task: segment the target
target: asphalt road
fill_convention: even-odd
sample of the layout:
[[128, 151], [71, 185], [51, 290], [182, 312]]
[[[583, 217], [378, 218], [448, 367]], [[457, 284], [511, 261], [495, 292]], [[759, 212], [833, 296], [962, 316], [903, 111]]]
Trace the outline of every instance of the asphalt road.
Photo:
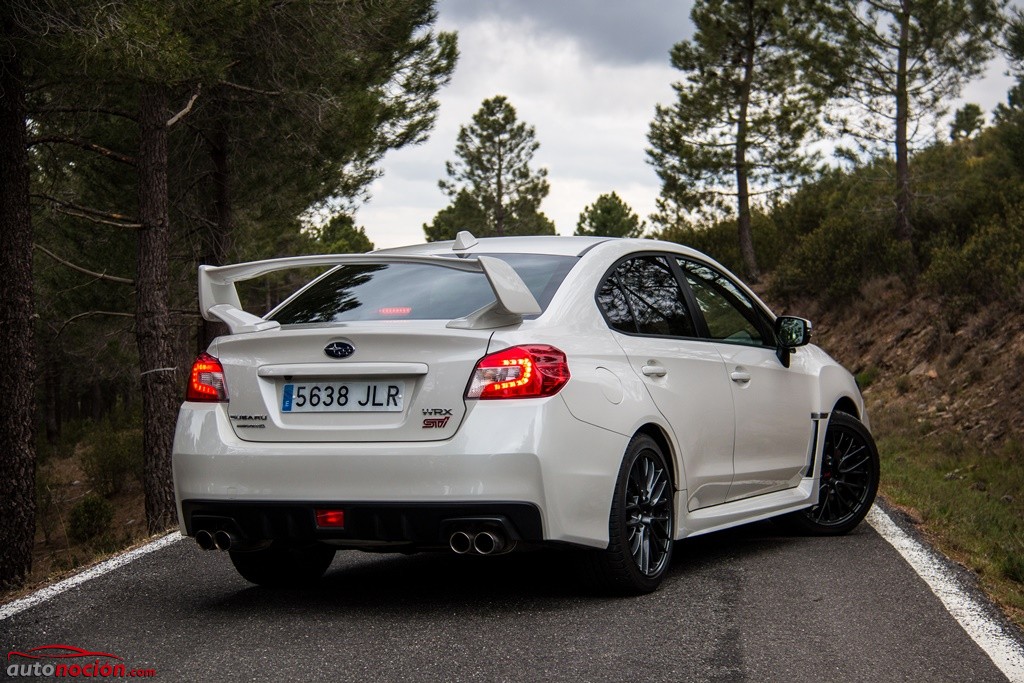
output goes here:
[[593, 597], [577, 587], [563, 553], [543, 552], [483, 558], [430, 554], [407, 557], [342, 551], [321, 583], [309, 589], [274, 591], [253, 587], [236, 575], [225, 554], [200, 551], [191, 540], [174, 544], [0, 622], [0, 645], [6, 652], [57, 643], [118, 654], [130, 668], [154, 668], [161, 681], [673, 681], [1006, 681], [898, 553], [865, 523], [847, 537], [825, 539], [781, 536], [773, 525], [764, 523], [678, 543], [671, 572], [659, 592], [636, 599]]

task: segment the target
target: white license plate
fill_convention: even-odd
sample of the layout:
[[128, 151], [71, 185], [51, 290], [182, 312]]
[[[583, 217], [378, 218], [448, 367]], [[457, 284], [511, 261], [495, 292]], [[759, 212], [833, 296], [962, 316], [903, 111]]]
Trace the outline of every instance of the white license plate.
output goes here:
[[405, 386], [404, 381], [386, 382], [354, 382], [343, 382], [288, 383], [284, 385], [282, 397], [282, 412], [292, 413], [301, 412], [399, 412], [403, 411]]

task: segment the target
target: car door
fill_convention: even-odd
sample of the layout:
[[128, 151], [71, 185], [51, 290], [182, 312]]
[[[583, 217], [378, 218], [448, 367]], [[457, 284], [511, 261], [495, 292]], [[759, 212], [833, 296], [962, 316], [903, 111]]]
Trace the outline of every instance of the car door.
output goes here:
[[668, 255], [652, 253], [632, 256], [621, 261], [605, 277], [597, 292], [597, 301], [615, 337], [658, 408], [670, 425], [681, 453], [686, 482], [688, 510], [725, 502], [733, 479], [733, 437], [734, 425], [733, 402], [724, 363], [714, 346], [698, 339], [695, 322]]
[[777, 356], [774, 337], [768, 315], [730, 278], [715, 268], [695, 260], [677, 258], [699, 309], [710, 343], [723, 359], [731, 388], [735, 411], [734, 476], [727, 500], [731, 501], [793, 487], [799, 484], [808, 462], [813, 430], [812, 414], [815, 378], [795, 356], [790, 368], [783, 367]]

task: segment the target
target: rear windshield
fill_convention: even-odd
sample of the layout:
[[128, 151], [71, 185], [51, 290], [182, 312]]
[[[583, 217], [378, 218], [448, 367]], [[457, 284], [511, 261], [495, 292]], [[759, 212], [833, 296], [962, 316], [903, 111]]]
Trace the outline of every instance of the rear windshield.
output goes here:
[[[468, 272], [433, 265], [396, 263], [382, 264], [342, 265], [325, 275], [268, 317], [284, 325], [376, 320], [452, 319], [464, 317], [494, 301], [493, 292], [482, 272]], [[512, 265], [544, 310], [567, 273], [577, 261], [577, 257], [527, 254], [503, 254], [494, 256]]]

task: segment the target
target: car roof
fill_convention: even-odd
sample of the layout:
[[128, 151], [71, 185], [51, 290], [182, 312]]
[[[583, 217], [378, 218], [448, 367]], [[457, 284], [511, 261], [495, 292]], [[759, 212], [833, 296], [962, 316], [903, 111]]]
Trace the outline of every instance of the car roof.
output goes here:
[[514, 236], [481, 238], [477, 239], [470, 236], [467, 240], [474, 240], [471, 246], [464, 248], [456, 248], [456, 240], [443, 241], [378, 250], [372, 253], [420, 255], [484, 254], [516, 253], [523, 254], [544, 254], [570, 256], [579, 256], [596, 245], [614, 238], [602, 237], [568, 236]]
[[578, 257], [598, 246], [602, 246], [622, 254], [638, 250], [665, 250], [712, 261], [708, 256], [689, 247], [677, 243], [643, 238], [628, 238], [548, 235], [544, 236], [515, 236], [476, 238], [468, 233], [459, 233], [467, 236], [462, 240], [470, 246], [459, 245], [457, 240], [442, 241], [377, 250], [371, 253], [446, 256], [466, 254], [543, 254]]
[[544, 254], [562, 256], [582, 257], [586, 252], [593, 252], [597, 258], [614, 260], [636, 252], [670, 252], [702, 261], [726, 273], [736, 281], [742, 289], [772, 315], [770, 307], [738, 277], [708, 255], [682, 244], [654, 239], [547, 235], [543, 236], [516, 236], [477, 238], [467, 232], [460, 232], [456, 240], [443, 241], [378, 250], [370, 253], [439, 256], [482, 254]]

